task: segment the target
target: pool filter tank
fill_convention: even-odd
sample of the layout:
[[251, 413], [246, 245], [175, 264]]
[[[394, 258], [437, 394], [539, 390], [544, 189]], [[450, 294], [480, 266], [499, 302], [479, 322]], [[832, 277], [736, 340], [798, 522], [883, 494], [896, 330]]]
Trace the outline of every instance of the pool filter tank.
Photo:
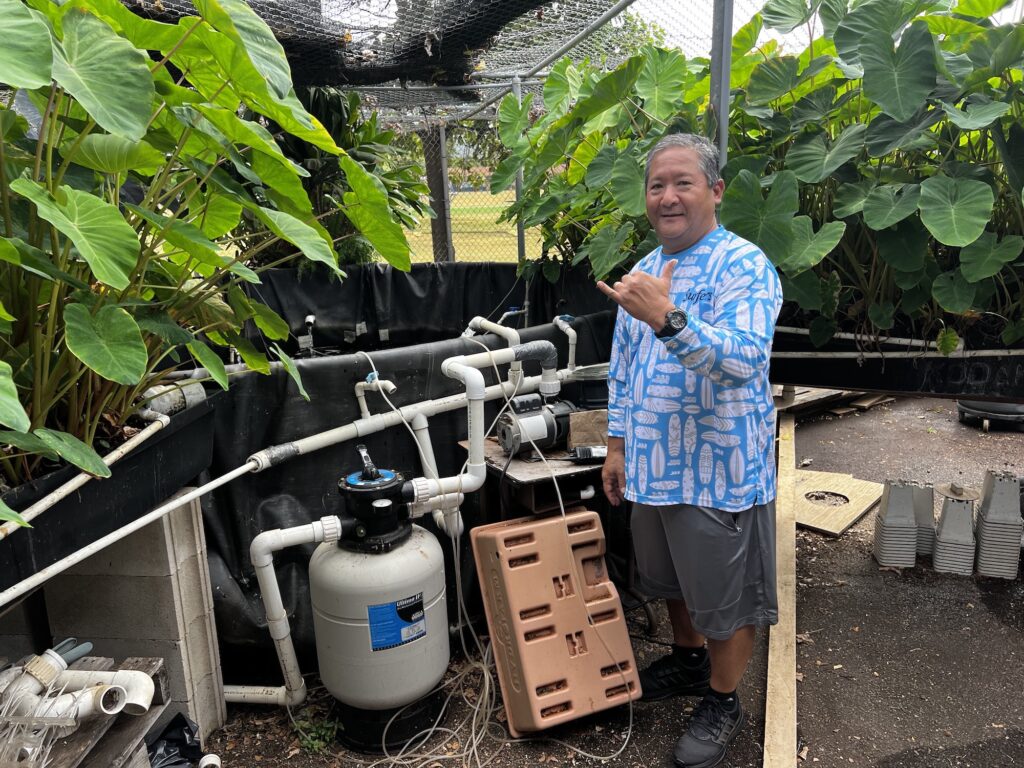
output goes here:
[[[338, 481], [347, 519], [341, 540], [319, 544], [310, 561], [309, 576], [320, 678], [327, 689], [341, 704], [341, 739], [353, 747], [380, 751], [383, 740], [389, 747], [402, 744], [433, 722], [444, 700], [438, 695], [427, 697], [441, 680], [449, 662], [449, 641], [442, 547], [433, 534], [410, 522], [402, 496], [403, 476], [392, 470], [376, 468], [363, 446], [359, 446], [364, 468]], [[386, 731], [388, 721], [403, 707]]]

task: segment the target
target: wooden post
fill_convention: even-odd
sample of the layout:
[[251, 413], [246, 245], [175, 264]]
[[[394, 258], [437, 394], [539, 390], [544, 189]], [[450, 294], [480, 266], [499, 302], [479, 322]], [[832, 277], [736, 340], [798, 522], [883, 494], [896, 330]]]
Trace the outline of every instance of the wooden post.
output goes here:
[[790, 413], [779, 414], [778, 487], [776, 506], [776, 555], [779, 622], [770, 629], [766, 698], [764, 755], [763, 768], [793, 768], [797, 761], [796, 628], [796, 591], [795, 520], [796, 486], [795, 419]]

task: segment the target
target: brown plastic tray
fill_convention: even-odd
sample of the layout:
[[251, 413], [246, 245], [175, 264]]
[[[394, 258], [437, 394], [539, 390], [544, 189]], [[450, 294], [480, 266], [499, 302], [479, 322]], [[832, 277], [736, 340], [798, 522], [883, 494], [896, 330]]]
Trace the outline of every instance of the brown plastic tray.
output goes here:
[[638, 699], [642, 692], [618, 592], [608, 577], [604, 559], [605, 540], [599, 516], [591, 510], [541, 519], [529, 517], [478, 527], [470, 532], [509, 729], [514, 736], [547, 728]]

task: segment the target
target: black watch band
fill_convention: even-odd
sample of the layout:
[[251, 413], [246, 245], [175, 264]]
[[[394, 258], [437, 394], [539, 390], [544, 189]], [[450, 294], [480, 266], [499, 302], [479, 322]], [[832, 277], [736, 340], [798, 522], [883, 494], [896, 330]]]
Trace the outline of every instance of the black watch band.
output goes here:
[[673, 337], [686, 327], [688, 319], [685, 311], [678, 308], [674, 308], [666, 313], [664, 326], [656, 333], [656, 337], [663, 339]]

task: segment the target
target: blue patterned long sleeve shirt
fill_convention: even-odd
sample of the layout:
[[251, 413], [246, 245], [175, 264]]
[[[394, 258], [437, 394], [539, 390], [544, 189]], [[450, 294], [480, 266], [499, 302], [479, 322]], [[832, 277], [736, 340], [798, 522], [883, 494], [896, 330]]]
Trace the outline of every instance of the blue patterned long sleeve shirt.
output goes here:
[[626, 498], [651, 505], [692, 504], [734, 512], [774, 500], [776, 489], [774, 452], [775, 412], [768, 375], [772, 338], [783, 295], [775, 268], [759, 248], [719, 226], [694, 245], [678, 254], [664, 254], [659, 246], [633, 268], [660, 277], [664, 264], [673, 257], [678, 260], [672, 280], [670, 299], [688, 314], [687, 326], [672, 338], [658, 339], [650, 326], [619, 309], [610, 357], [608, 422], [609, 436], [625, 438]]

